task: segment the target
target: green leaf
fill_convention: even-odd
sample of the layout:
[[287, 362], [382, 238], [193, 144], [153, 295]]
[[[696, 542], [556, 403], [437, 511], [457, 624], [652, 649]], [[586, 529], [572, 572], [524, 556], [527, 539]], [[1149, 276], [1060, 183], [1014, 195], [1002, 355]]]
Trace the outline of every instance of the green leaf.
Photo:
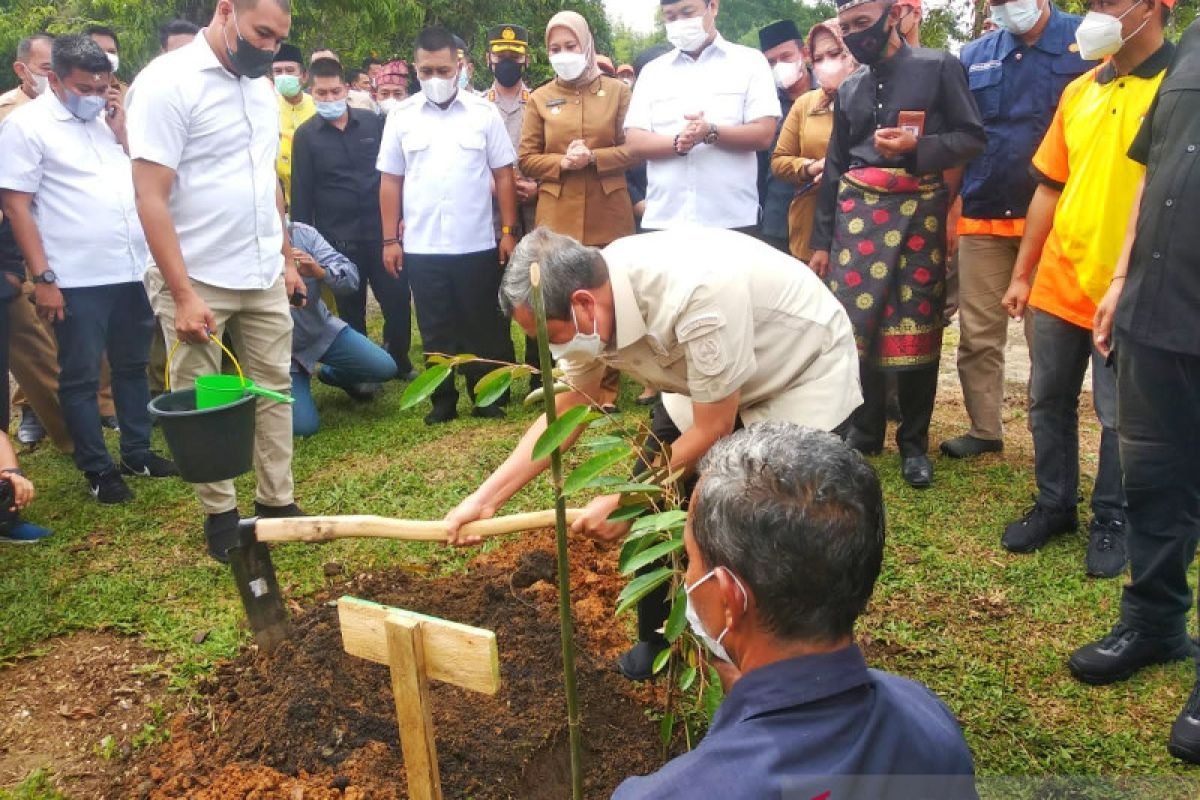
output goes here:
[[615, 494], [652, 494], [661, 493], [662, 489], [654, 484], [636, 483], [621, 482], [606, 487], [609, 492]]
[[613, 466], [627, 459], [633, 452], [629, 447], [623, 450], [619, 449], [607, 450], [586, 460], [572, 471], [564, 481], [563, 490], [564, 496], [572, 494], [588, 486], [590, 481], [597, 478], [601, 473]]
[[660, 740], [664, 747], [668, 746], [671, 740], [675, 721], [675, 715], [673, 711], [664, 716], [660, 722], [660, 728], [659, 730]]
[[678, 684], [680, 690], [685, 692], [689, 690], [695, 682], [697, 675], [697, 669], [693, 666], [689, 666], [684, 670], [680, 676]]
[[662, 567], [652, 572], [638, 576], [628, 583], [618, 596], [618, 603], [615, 613], [619, 614], [631, 607], [652, 591], [673, 577], [673, 571], [668, 567]]
[[724, 695], [721, 685], [720, 677], [715, 668], [710, 663], [707, 667], [708, 682], [703, 692], [702, 702], [705, 713], [710, 721], [715, 714], [723, 699]]
[[606, 519], [611, 522], [621, 522], [633, 519], [644, 513], [649, 507], [644, 504], [635, 504], [626, 506], [622, 505]]
[[581, 446], [598, 452], [615, 448], [629, 447], [624, 439], [618, 436], [612, 435], [601, 436], [581, 442]]
[[624, 573], [624, 565], [654, 541], [653, 539], [645, 537], [628, 537], [624, 543], [620, 552], [618, 561], [619, 569]]
[[570, 409], [557, 418], [541, 435], [535, 443], [532, 455], [533, 460], [539, 460], [547, 457], [564, 443], [584, 421], [590, 413], [588, 406], [582, 405]]
[[683, 525], [686, 521], [687, 516], [686, 512], [679, 510], [671, 510], [649, 515], [638, 520], [633, 527], [632, 532], [657, 532], [674, 529]]
[[638, 553], [627, 562], [619, 567], [622, 574], [629, 574], [644, 566], [655, 562], [683, 548], [684, 544], [682, 539], [673, 539], [661, 542]]
[[[523, 401], [523, 405], [527, 407], [541, 403], [544, 397], [545, 386], [543, 386], [528, 393]], [[553, 388], [555, 395], [563, 393], [571, 389], [568, 385], [560, 383], [556, 383]]]
[[682, 583], [677, 590], [673, 601], [670, 613], [664, 627], [664, 635], [668, 642], [675, 642], [687, 627], [686, 610], [686, 591]]
[[672, 652], [671, 648], [668, 647], [661, 650], [656, 656], [652, 663], [652, 673], [655, 674], [659, 673], [668, 663]]
[[409, 409], [429, 398], [442, 382], [452, 375], [451, 368], [444, 364], [437, 364], [427, 369], [407, 386], [401, 396], [400, 407], [403, 411]]
[[509, 388], [513, 381], [513, 368], [506, 366], [502, 366], [490, 372], [478, 381], [475, 388], [475, 405], [482, 407], [489, 406], [498, 400]]

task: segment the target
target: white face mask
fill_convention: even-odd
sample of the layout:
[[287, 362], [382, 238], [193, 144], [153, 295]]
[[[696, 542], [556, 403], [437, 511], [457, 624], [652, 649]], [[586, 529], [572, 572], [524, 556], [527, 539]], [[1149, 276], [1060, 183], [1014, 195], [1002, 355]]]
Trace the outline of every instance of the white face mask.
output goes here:
[[1041, 18], [1044, 6], [1036, 0], [1013, 0], [998, 6], [991, 6], [991, 16], [996, 25], [1014, 35], [1020, 36], [1031, 30]]
[[[691, 593], [703, 583], [712, 577], [720, 567], [711, 570], [690, 586], [685, 586], [686, 604], [685, 615], [693, 633], [702, 640], [715, 657], [727, 662], [734, 663], [721, 642], [729, 630], [727, 626], [714, 640], [705, 630], [703, 624], [690, 599]], [[741, 590], [743, 597], [743, 612], [748, 608], [748, 599], [744, 586], [735, 574], [726, 569], [726, 571]]]
[[836, 90], [852, 70], [849, 58], [844, 55], [837, 58], [826, 57], [814, 64], [813, 70], [820, 87], [831, 92]]
[[549, 57], [549, 61], [557, 76], [563, 80], [568, 82], [576, 80], [584, 71], [587, 65], [587, 59], [582, 53], [572, 52], [560, 52]]
[[668, 41], [679, 50], [686, 52], [694, 52], [700, 49], [707, 41], [708, 33], [705, 29], [702, 15], [673, 21], [665, 23], [665, 30]]
[[779, 89], [786, 90], [790, 88], [798, 82], [802, 75], [803, 65], [799, 62], [785, 62], [781, 61], [776, 63], [772, 70], [776, 85]]
[[120, 62], [119, 55], [117, 54], [105, 52], [106, 55], [112, 67], [112, 71], [115, 73], [118, 71]]
[[35, 73], [27, 64], [24, 68], [28, 76], [33, 88], [35, 96], [41, 96], [49, 87], [49, 83], [48, 76]]
[[603, 351], [604, 345], [597, 331], [597, 325], [594, 321], [592, 334], [583, 334], [579, 328], [573, 305], [571, 311], [572, 319], [577, 331], [574, 337], [570, 340], [561, 344], [549, 343], [549, 347], [552, 357], [557, 361], [569, 356], [581, 359], [595, 359]]
[[1138, 33], [1149, 22], [1149, 17], [1128, 37], [1122, 37], [1121, 20], [1139, 5], [1135, 4], [1117, 17], [1093, 11], [1087, 13], [1077, 29], [1075, 35], [1080, 57], [1086, 60], [1094, 60], [1106, 57], [1117, 53], [1126, 41]]
[[380, 111], [385, 115], [389, 113], [397, 107], [398, 107], [401, 101], [395, 98], [390, 97], [379, 102]]
[[444, 104], [454, 98], [458, 90], [457, 75], [453, 78], [441, 78], [435, 77], [420, 80], [421, 89], [427, 99], [437, 104]]

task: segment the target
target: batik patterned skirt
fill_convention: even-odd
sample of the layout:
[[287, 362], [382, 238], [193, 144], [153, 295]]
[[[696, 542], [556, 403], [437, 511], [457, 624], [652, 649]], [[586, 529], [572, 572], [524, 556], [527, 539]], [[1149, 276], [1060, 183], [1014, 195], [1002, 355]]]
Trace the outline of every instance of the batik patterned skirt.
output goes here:
[[948, 193], [939, 176], [916, 177], [901, 169], [870, 168], [855, 169], [844, 174], [839, 184], [834, 238], [830, 255], [829, 287], [846, 309], [853, 327], [860, 358], [878, 368], [889, 370], [915, 369], [939, 362], [945, 298], [945, 222], [948, 209]]

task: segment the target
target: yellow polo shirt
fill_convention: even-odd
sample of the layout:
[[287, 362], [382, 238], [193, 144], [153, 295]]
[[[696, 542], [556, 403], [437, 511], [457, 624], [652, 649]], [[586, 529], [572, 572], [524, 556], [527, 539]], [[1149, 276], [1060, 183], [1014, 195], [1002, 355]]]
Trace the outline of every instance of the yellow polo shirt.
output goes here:
[[316, 114], [315, 101], [306, 93], [302, 93], [302, 99], [298, 104], [293, 104], [283, 97], [277, 94], [277, 100], [280, 118], [280, 143], [276, 166], [278, 177], [282, 183], [286, 202], [290, 203], [292, 143], [295, 131], [301, 125]]
[[1111, 60], [1080, 76], [1065, 88], [1052, 123], [1031, 162], [1043, 183], [1061, 189], [1051, 231], [1044, 246], [1029, 304], [1078, 326], [1090, 329], [1097, 304], [1109, 286], [1122, 246], [1136, 188], [1146, 169], [1127, 155], [1174, 53], [1173, 45], [1168, 42], [1126, 76], [1118, 76]]

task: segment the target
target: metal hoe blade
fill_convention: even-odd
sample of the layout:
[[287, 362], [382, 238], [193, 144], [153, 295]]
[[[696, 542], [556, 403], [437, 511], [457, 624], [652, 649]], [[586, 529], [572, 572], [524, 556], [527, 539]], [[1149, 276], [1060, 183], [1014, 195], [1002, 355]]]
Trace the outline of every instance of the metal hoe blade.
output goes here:
[[249, 622], [257, 643], [263, 651], [269, 653], [280, 643], [291, 636], [290, 621], [285, 607], [267, 545], [257, 541], [255, 534], [257, 517], [239, 521], [239, 545], [228, 551], [230, 566]]

